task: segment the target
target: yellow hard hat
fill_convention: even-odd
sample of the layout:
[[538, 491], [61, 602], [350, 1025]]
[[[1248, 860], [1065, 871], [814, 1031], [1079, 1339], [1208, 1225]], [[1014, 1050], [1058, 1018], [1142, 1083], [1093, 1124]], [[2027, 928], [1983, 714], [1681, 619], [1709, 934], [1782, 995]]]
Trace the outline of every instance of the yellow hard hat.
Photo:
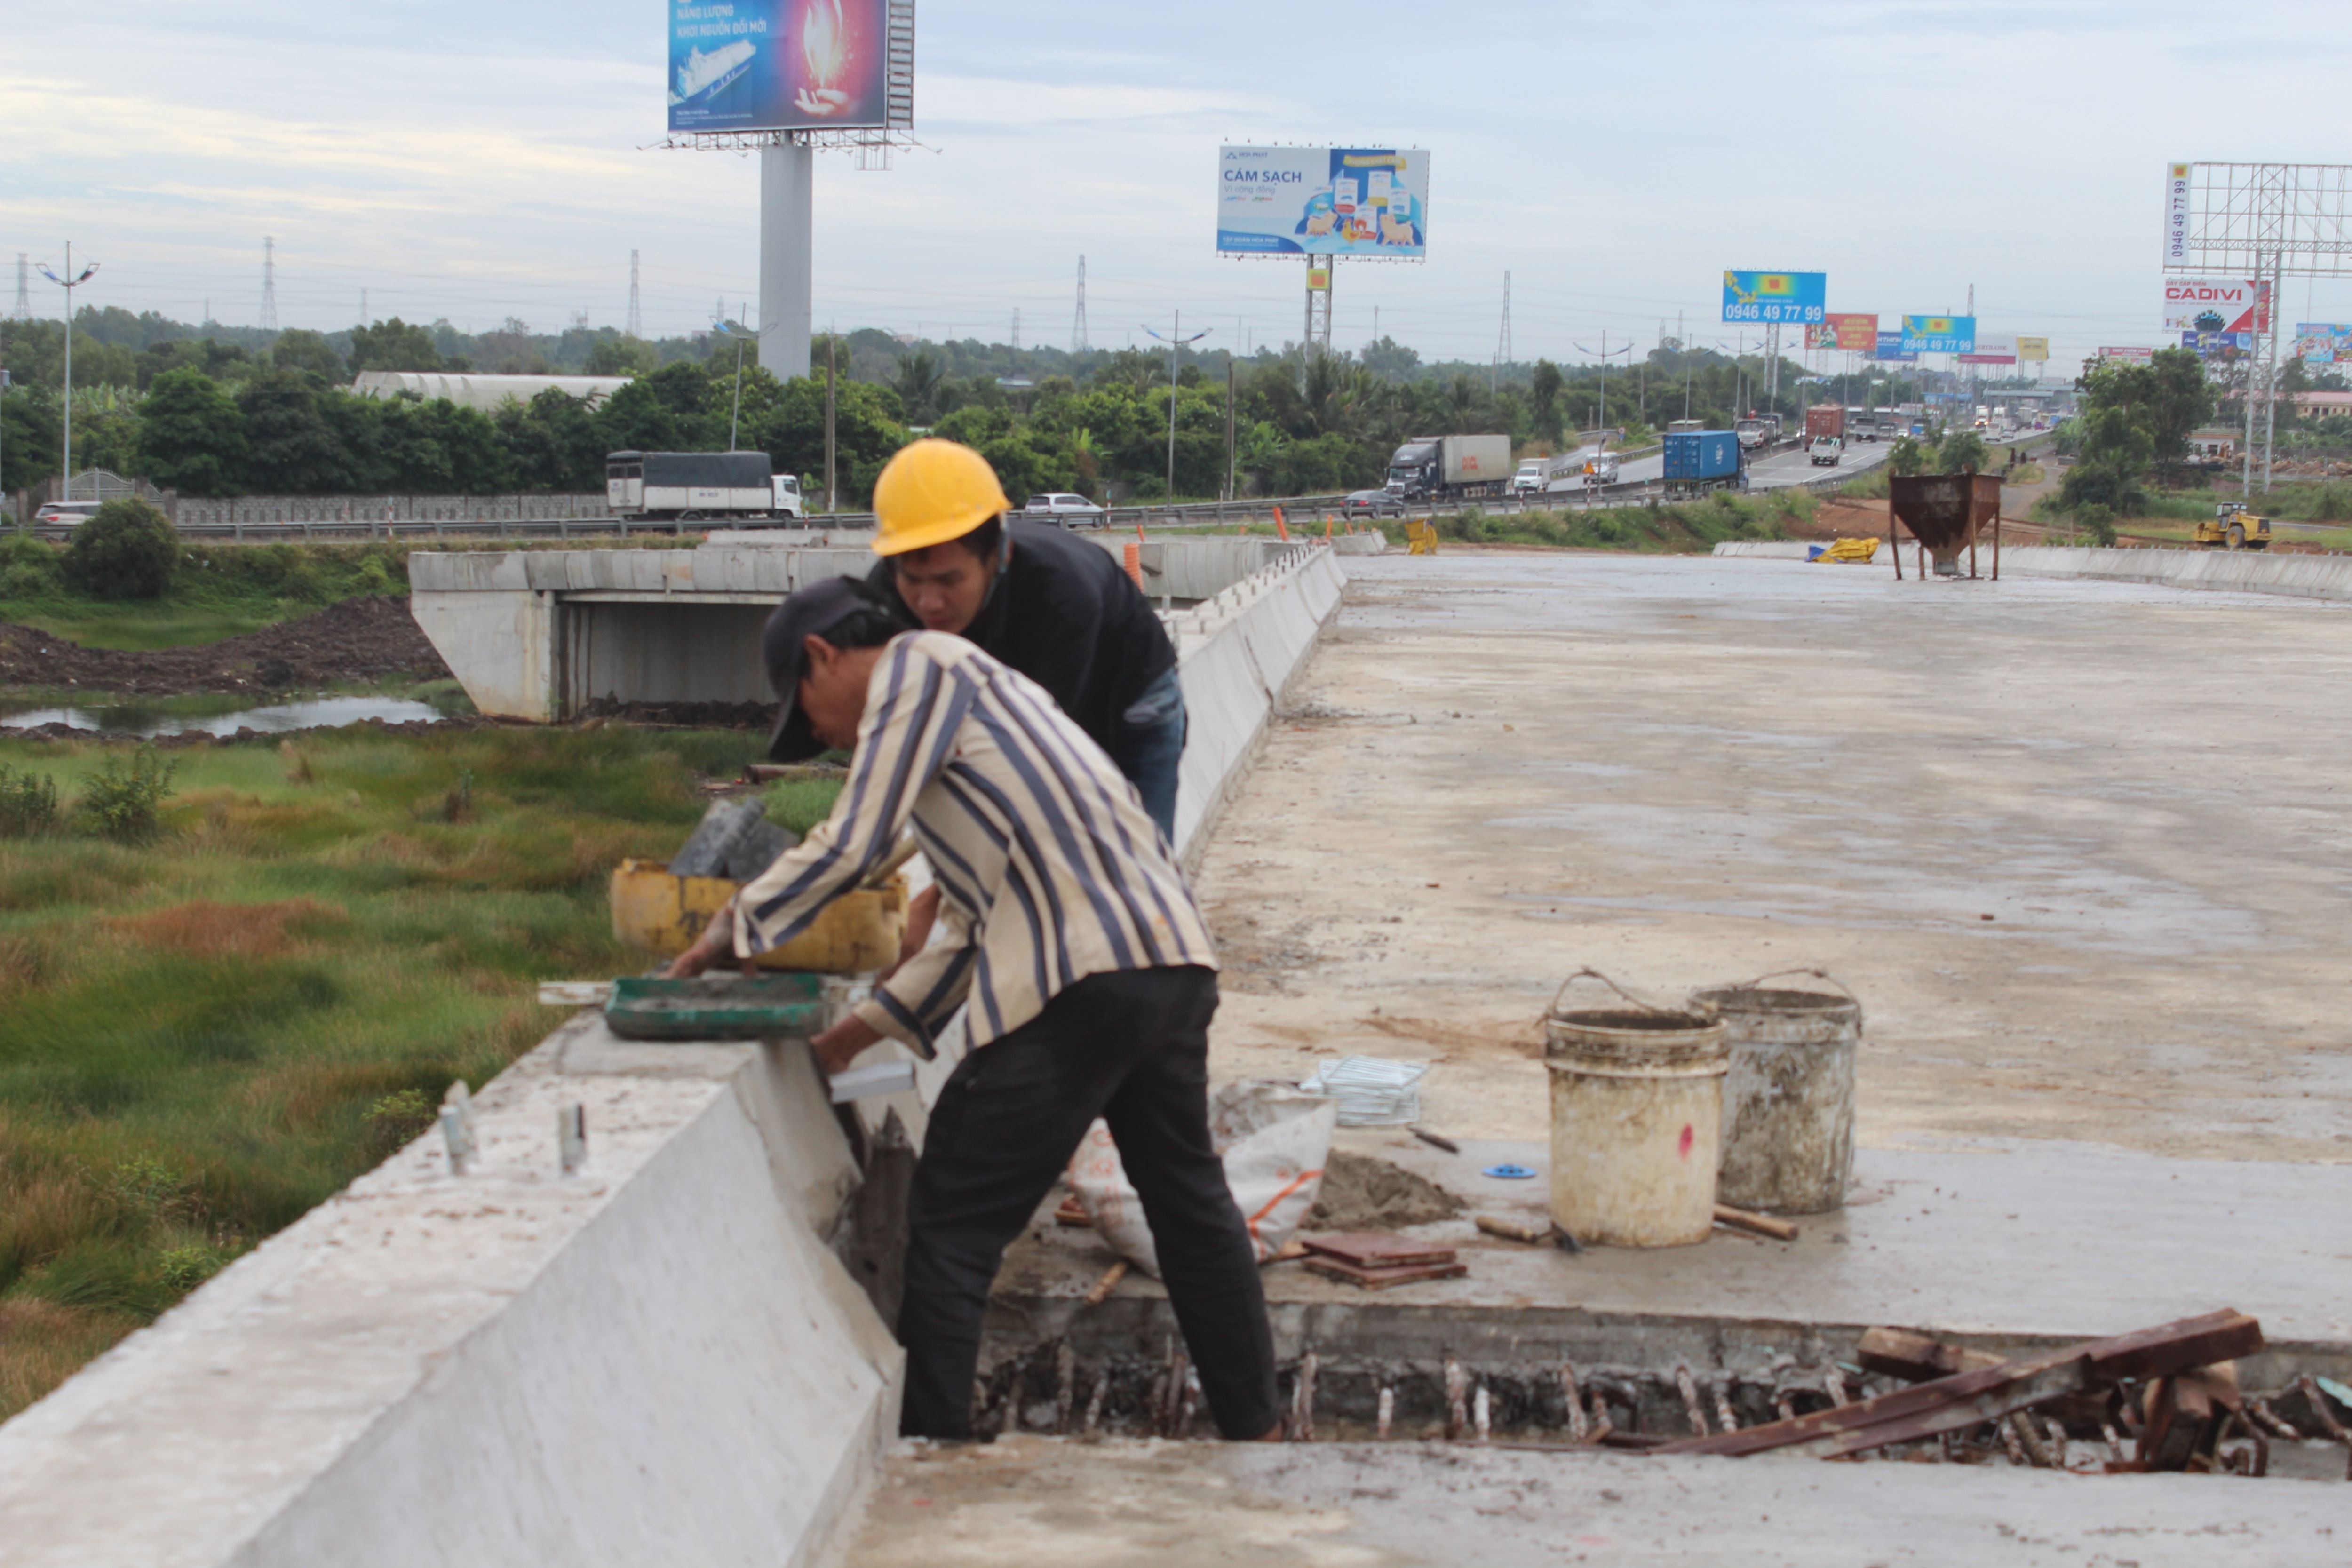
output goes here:
[[894, 456], [877, 479], [873, 499], [878, 525], [874, 552], [887, 556], [925, 549], [964, 536], [1012, 507], [989, 462], [972, 448], [946, 439], [925, 438], [909, 443]]

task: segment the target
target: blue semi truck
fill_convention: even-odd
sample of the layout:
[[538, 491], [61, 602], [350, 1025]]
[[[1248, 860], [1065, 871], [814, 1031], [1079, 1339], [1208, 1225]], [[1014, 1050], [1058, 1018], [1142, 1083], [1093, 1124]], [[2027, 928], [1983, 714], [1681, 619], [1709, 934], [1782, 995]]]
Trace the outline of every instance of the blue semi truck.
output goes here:
[[1664, 438], [1664, 485], [1668, 492], [1696, 492], [1727, 488], [1746, 489], [1746, 458], [1737, 434], [1731, 430], [1670, 431]]

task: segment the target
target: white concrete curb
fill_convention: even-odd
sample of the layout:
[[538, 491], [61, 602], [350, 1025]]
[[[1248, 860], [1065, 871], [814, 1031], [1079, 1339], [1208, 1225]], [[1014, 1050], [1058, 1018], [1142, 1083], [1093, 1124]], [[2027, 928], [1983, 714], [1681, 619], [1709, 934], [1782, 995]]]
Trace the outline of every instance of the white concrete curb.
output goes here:
[[[2012, 545], [2002, 550], [2000, 563], [2003, 574], [2136, 583], [2156, 585], [2352, 601], [2352, 555], [2309, 555], [2190, 549], [2109, 549]], [[1712, 552], [1717, 557], [1803, 560], [1810, 546], [1807, 542], [1722, 542]], [[1979, 573], [1990, 573], [1989, 547], [1979, 544]]]
[[[268, 1242], [0, 1431], [0, 1560], [16, 1568], [316, 1568], [316, 1564], [807, 1563], [856, 1494], [880, 1441], [895, 1436], [899, 1352], [827, 1242], [856, 1173], [807, 1053], [751, 1046], [634, 1047], [584, 1014], [499, 1077], [476, 1101], [483, 1157], [476, 1173], [453, 1179], [436, 1131]], [[573, 1101], [586, 1106], [591, 1163], [578, 1177], [558, 1175], [555, 1111]]]
[[1191, 730], [1181, 764], [1175, 846], [1187, 866], [1196, 864], [1206, 839], [1262, 744], [1268, 720], [1340, 603], [1345, 582], [1333, 551], [1320, 545], [1302, 548], [1192, 610], [1171, 617]]

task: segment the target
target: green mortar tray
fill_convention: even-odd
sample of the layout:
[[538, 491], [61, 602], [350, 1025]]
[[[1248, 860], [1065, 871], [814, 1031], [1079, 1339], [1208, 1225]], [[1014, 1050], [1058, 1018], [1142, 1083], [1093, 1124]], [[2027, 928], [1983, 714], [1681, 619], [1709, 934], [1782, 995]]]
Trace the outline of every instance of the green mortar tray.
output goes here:
[[613, 1034], [630, 1039], [690, 1041], [747, 1039], [782, 1036], [808, 1037], [823, 1030], [827, 1021], [820, 975], [788, 973], [765, 973], [754, 977], [720, 973], [677, 980], [646, 976], [616, 978], [604, 1010]]

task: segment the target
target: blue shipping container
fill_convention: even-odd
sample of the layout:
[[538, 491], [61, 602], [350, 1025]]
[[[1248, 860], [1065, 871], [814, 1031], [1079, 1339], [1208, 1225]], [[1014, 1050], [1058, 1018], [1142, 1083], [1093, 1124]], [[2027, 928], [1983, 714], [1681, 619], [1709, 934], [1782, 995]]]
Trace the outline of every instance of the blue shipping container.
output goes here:
[[1664, 448], [1664, 478], [1669, 481], [1704, 481], [1736, 478], [1740, 467], [1740, 454], [1736, 434], [1727, 431], [1673, 432], [1665, 435]]

